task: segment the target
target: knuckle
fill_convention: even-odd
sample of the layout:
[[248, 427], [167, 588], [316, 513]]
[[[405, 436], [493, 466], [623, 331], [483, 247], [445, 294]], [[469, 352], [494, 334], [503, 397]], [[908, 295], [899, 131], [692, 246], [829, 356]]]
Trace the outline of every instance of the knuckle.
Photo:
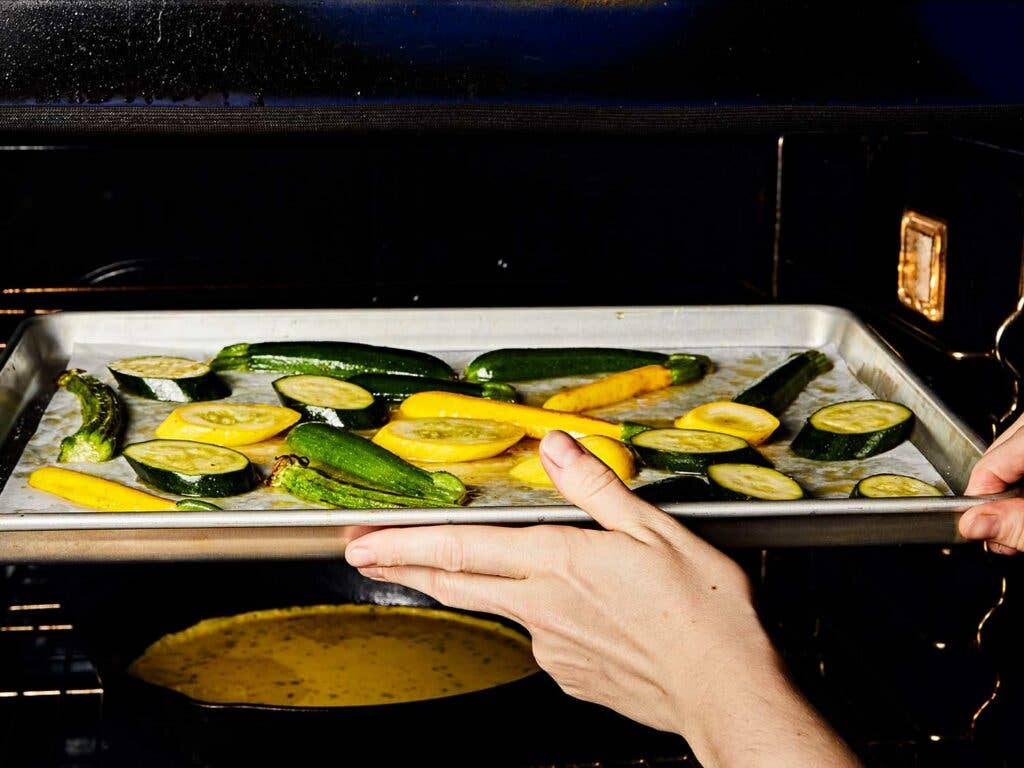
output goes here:
[[430, 593], [436, 600], [450, 607], [454, 601], [454, 592], [453, 585], [450, 573], [446, 571], [435, 570], [430, 573], [429, 580]]
[[579, 483], [581, 499], [585, 502], [597, 498], [618, 482], [618, 478], [610, 468], [602, 464], [602, 469], [588, 467], [586, 472], [582, 476]]
[[465, 551], [461, 541], [455, 537], [449, 536], [445, 536], [437, 543], [437, 550], [435, 554], [436, 561], [440, 567], [447, 571], [458, 572], [463, 571], [465, 567]]

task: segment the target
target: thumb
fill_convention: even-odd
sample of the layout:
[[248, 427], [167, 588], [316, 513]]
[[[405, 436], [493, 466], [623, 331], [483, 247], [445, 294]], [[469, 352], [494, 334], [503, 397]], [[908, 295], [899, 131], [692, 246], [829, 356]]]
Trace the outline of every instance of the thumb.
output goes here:
[[1006, 499], [978, 505], [965, 512], [959, 522], [960, 533], [967, 539], [988, 541], [991, 549], [1003, 554], [1009, 554], [1024, 549], [1024, 499]]
[[548, 433], [540, 443], [540, 456], [542, 464], [556, 487], [567, 500], [589, 514], [604, 528], [628, 533], [639, 538], [656, 523], [658, 517], [668, 517], [662, 512], [633, 494], [619, 479], [611, 469], [564, 432], [555, 430]]
[[983, 495], [1001, 492], [1024, 477], [1024, 431], [1019, 430], [1004, 441], [993, 444], [973, 468], [965, 495]]

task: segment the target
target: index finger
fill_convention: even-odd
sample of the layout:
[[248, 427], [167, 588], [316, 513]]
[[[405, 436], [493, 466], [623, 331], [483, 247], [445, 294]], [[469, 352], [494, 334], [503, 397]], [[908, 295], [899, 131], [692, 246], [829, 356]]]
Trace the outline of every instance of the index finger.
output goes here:
[[345, 557], [349, 564], [355, 567], [380, 566], [421, 566], [453, 572], [465, 572], [520, 579], [530, 576], [532, 558], [538, 557], [534, 547], [524, 546], [524, 531], [486, 525], [440, 525], [435, 526], [392, 528], [366, 533], [346, 548]]
[[1019, 430], [1004, 442], [995, 445], [979, 460], [973, 469], [965, 494], [970, 495], [982, 495], [1002, 492], [1010, 485], [1024, 478], [1024, 432]]

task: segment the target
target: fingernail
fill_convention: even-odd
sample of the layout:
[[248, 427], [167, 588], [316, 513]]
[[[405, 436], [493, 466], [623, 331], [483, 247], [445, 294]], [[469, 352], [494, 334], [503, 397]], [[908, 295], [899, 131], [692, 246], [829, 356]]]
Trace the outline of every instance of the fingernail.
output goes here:
[[360, 574], [367, 578], [378, 580], [382, 577], [382, 568], [373, 565], [372, 567], [360, 568], [358, 570]]
[[348, 563], [354, 567], [358, 567], [373, 565], [376, 561], [375, 555], [370, 548], [360, 544], [351, 544], [346, 549], [345, 556]]
[[547, 433], [541, 443], [540, 448], [547, 457], [559, 468], [565, 468], [575, 460], [582, 453], [582, 449], [574, 439], [564, 432], [558, 430]]
[[966, 533], [968, 538], [980, 540], [987, 540], [992, 539], [998, 534], [1000, 527], [999, 519], [995, 515], [985, 514], [978, 514], [975, 519], [969, 522]]

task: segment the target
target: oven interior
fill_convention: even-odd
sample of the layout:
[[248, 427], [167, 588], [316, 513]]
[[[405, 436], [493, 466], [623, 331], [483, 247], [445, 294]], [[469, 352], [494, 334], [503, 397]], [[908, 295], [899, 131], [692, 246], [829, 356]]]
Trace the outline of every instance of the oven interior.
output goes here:
[[[0, 117], [0, 342], [32, 315], [75, 309], [554, 306], [671, 304], [820, 303], [848, 307], [872, 326], [956, 413], [988, 440], [1020, 413], [1022, 254], [1024, 250], [1024, 146], [1016, 130], [1019, 83], [998, 73], [1015, 63], [999, 44], [965, 68], [972, 49], [947, 32], [993, 22], [993, 8], [970, 15], [970, 3], [920, 3], [915, 11], [851, 11], [828, 40], [811, 33], [830, 21], [805, 3], [767, 3], [758, 25], [731, 23], [745, 4], [664, 4], [690, 8], [689, 45], [653, 33], [636, 12], [621, 12], [636, 43], [594, 63], [608, 20], [573, 37], [561, 26], [543, 41], [541, 63], [509, 65], [525, 32], [500, 34], [509, 9], [488, 20], [486, 3], [474, 7], [495, 46], [490, 60], [465, 36], [382, 67], [372, 53], [331, 39], [347, 23], [298, 3], [221, 9], [202, 3], [142, 3], [127, 21], [114, 6], [94, 3], [92, 28], [60, 8], [0, 1], [10, 23], [0, 25], [3, 70]], [[995, 557], [979, 545], [736, 550], [757, 588], [760, 611], [802, 689], [872, 766], [1013, 765], [1024, 698], [1019, 558]], [[75, 626], [76, 603], [86, 603], [84, 567], [6, 565], [0, 579], [0, 765], [84, 767], [181, 764], [107, 697]], [[556, 766], [669, 766], [697, 764], [684, 743], [593, 711], [576, 710], [605, 740], [578, 735], [528, 764]], [[947, 226], [944, 318], [939, 323], [902, 304], [896, 292], [902, 221], [911, 211]], [[881, 92], [895, 109], [798, 109], [825, 100], [848, 105]], [[307, 117], [247, 121], [259, 104], [308, 107]], [[160, 608], [142, 588], [124, 599], [120, 622]], [[216, 566], [267, 581], [299, 563]], [[914, 111], [916, 98], [969, 107], [926, 119]], [[627, 100], [643, 130], [599, 106]], [[413, 6], [443, 31], [448, 4]], [[636, 105], [668, 101], [697, 107], [649, 114]], [[142, 40], [135, 48], [108, 32], [122, 22]], [[910, 28], [931, 30], [931, 46], [902, 36]], [[159, 46], [165, 36], [188, 55], [174, 61]], [[1004, 38], [1020, 25], [1019, 14], [1004, 8]], [[392, 23], [410, 14], [407, 7], [382, 3]], [[151, 566], [172, 579], [185, 565]], [[90, 35], [91, 51], [72, 45], [78, 33]], [[477, 114], [459, 110], [475, 98], [484, 103]], [[595, 115], [562, 107], [597, 103]], [[861, 50], [865, 36], [876, 42], [872, 57]], [[519, 102], [511, 117], [496, 101]], [[423, 118], [422, 101], [443, 105]], [[113, 103], [136, 111], [95, 112]]]

